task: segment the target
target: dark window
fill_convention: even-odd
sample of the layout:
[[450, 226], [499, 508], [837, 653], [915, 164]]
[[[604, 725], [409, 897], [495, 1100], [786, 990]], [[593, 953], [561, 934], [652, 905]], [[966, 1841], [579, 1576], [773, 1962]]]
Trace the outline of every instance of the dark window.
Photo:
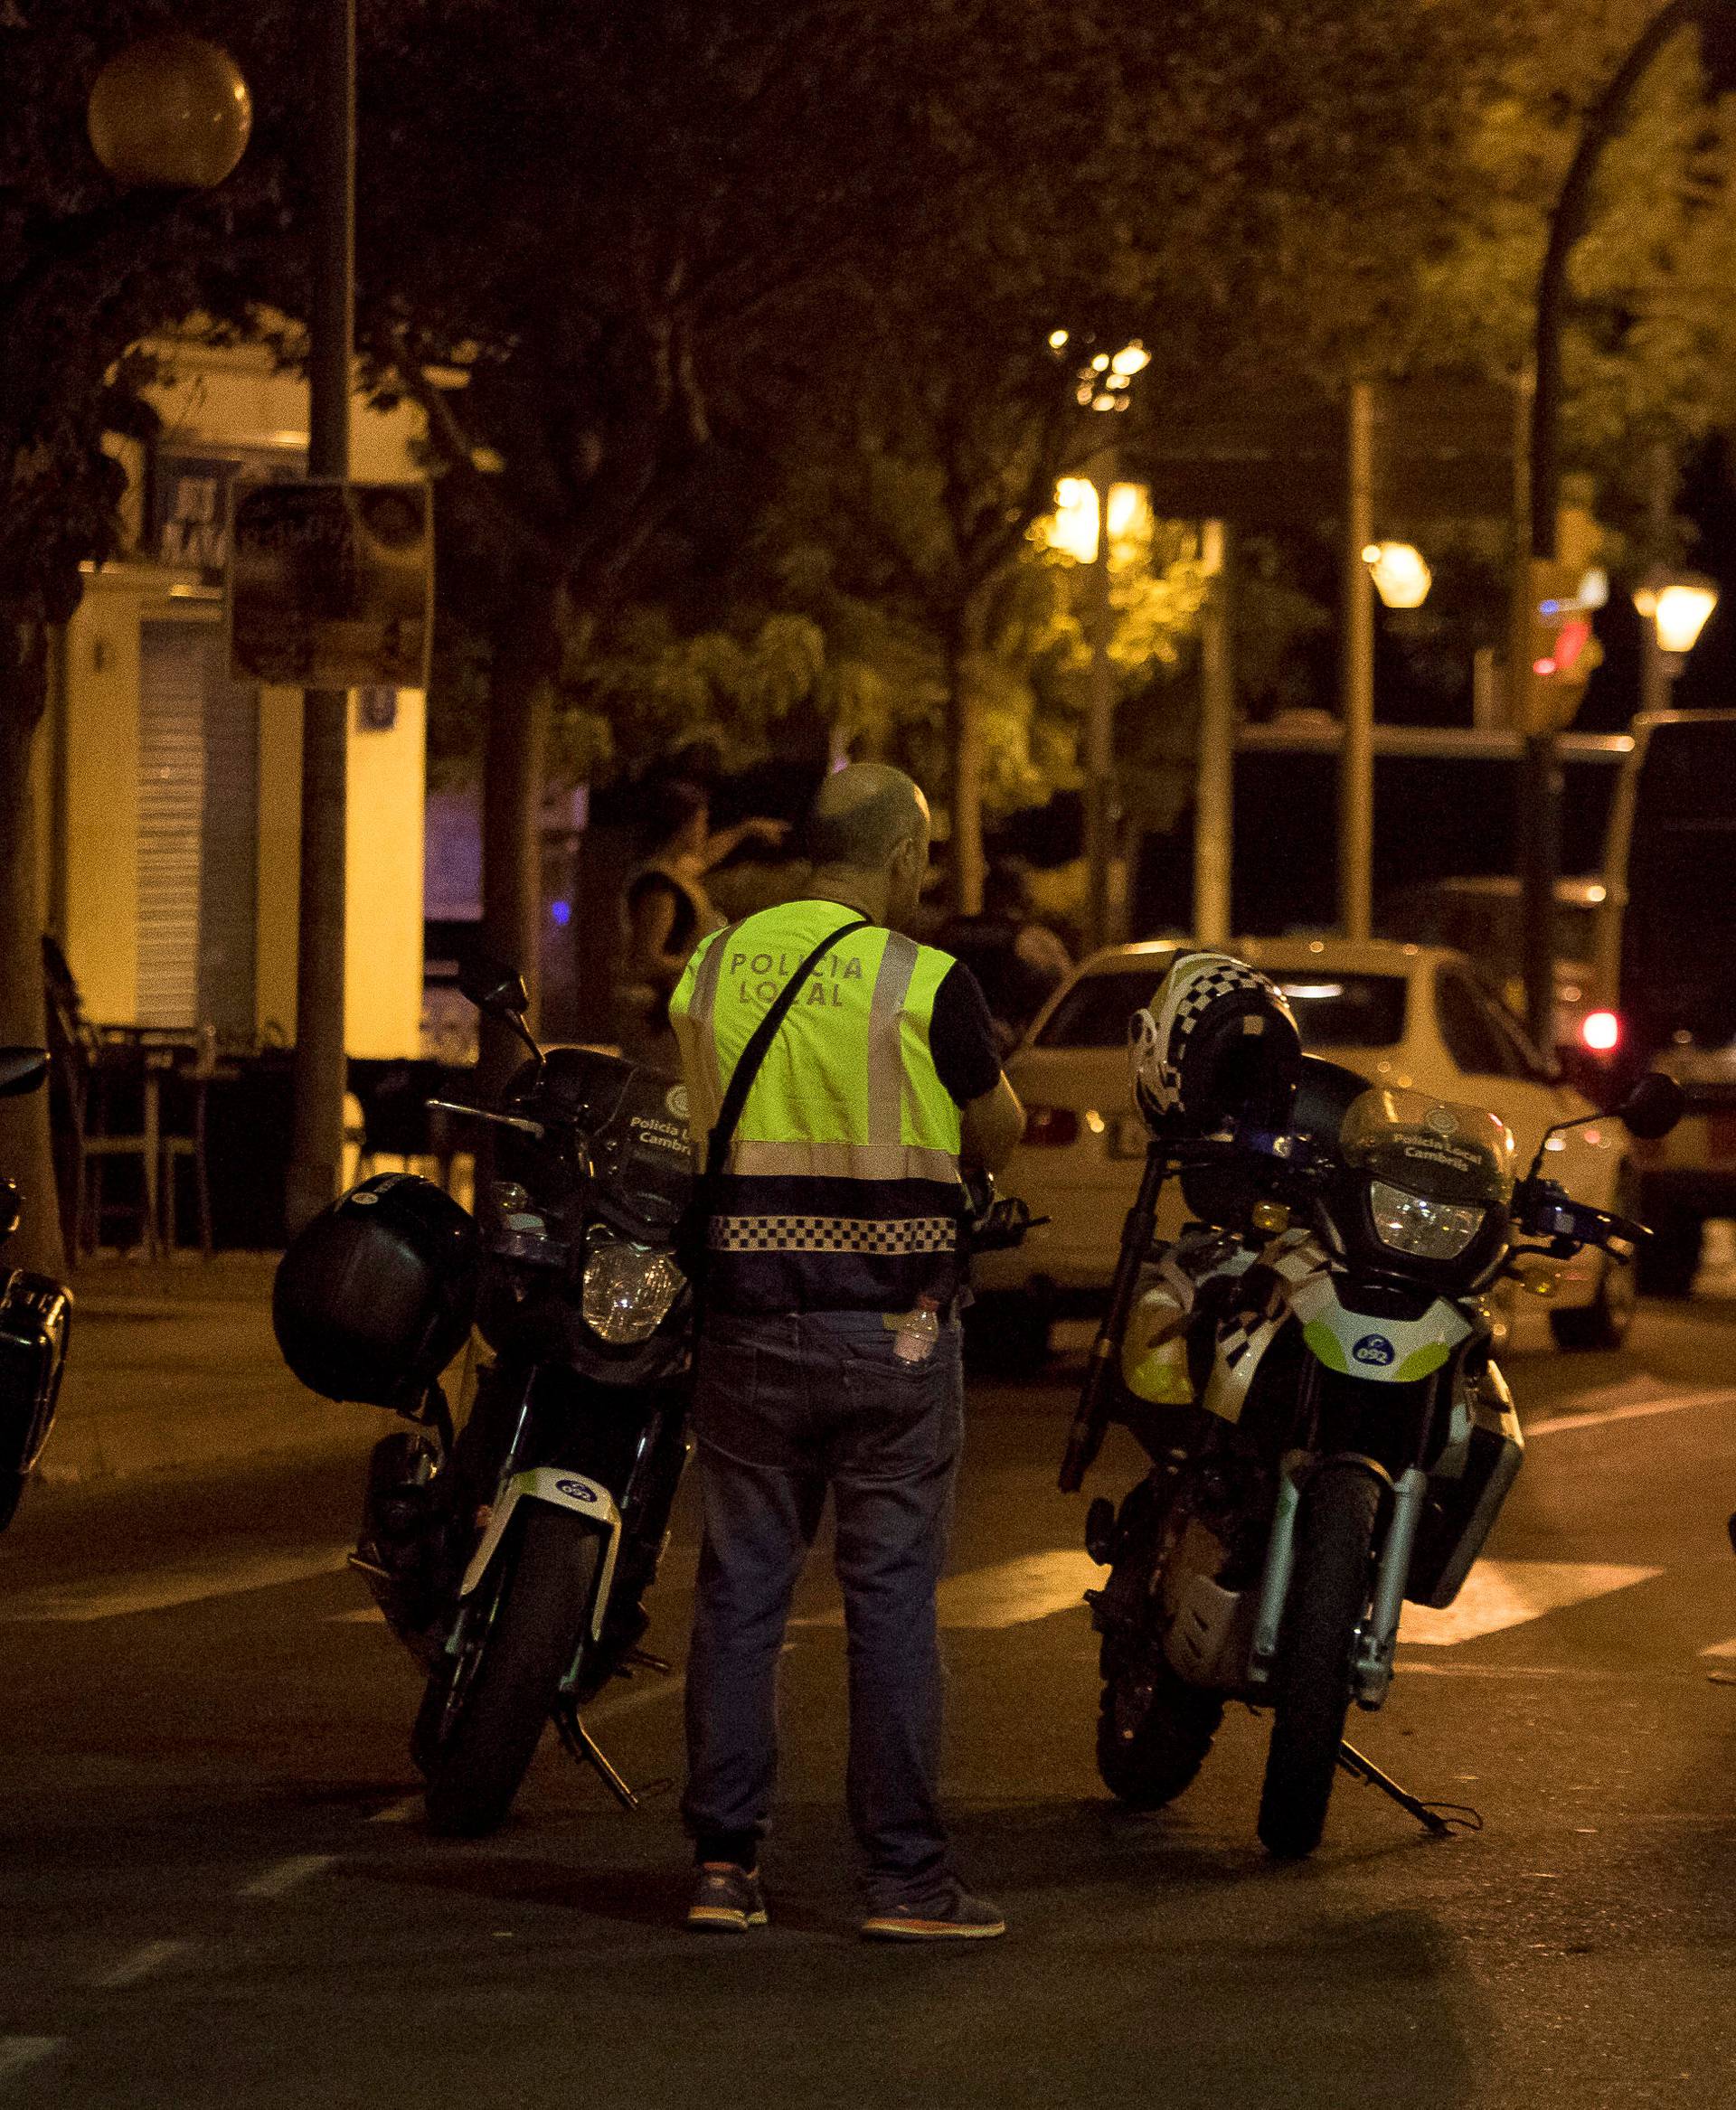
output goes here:
[[[1319, 973], [1274, 972], [1272, 978], [1289, 998], [1305, 1047], [1312, 1049], [1385, 1048], [1403, 1039], [1408, 986], [1403, 976], [1337, 973], [1323, 968]], [[1124, 1045], [1132, 1012], [1150, 1004], [1167, 968], [1167, 960], [1161, 956], [1136, 967], [1119, 966], [1083, 976], [1063, 997], [1035, 1039], [1038, 1046], [1070, 1049], [1104, 1049]]]
[[1437, 976], [1437, 1008], [1441, 1036], [1455, 1064], [1465, 1073], [1476, 1076], [1508, 1076], [1518, 1074], [1516, 1050], [1511, 1049], [1498, 1031], [1488, 1005], [1481, 992], [1460, 974], [1444, 968]]
[[1368, 1049], [1392, 1047], [1403, 1039], [1409, 984], [1403, 976], [1367, 974], [1344, 974], [1324, 969], [1319, 972], [1273, 972], [1272, 977], [1289, 1002], [1306, 1049]]

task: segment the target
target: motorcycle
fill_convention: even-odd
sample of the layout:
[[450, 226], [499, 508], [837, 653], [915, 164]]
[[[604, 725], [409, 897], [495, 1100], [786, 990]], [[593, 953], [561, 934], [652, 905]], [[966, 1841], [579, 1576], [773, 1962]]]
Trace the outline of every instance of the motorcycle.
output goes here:
[[[70, 1290], [52, 1278], [20, 1268], [0, 1269], [0, 1531], [10, 1524], [49, 1436], [57, 1406], [70, 1335], [72, 1299]], [[38, 1047], [0, 1047], [0, 1097], [22, 1096], [41, 1088], [48, 1076], [49, 1056]], [[14, 1236], [23, 1220], [23, 1198], [15, 1182], [0, 1179], [0, 1248]]]
[[[1510, 1274], [1543, 1292], [1547, 1269], [1590, 1245], [1630, 1261], [1646, 1228], [1580, 1203], [1542, 1173], [1548, 1137], [1519, 1181], [1509, 1133], [1489, 1113], [1385, 1087], [1307, 1057], [1293, 1116], [1282, 1134], [1225, 1124], [1213, 1135], [1188, 1134], [1146, 1105], [1148, 1154], [1060, 1477], [1063, 1491], [1078, 1492], [1113, 1419], [1127, 1424], [1153, 1463], [1118, 1506], [1099, 1495], [1086, 1517], [1086, 1546], [1109, 1579], [1087, 1595], [1100, 1644], [1099, 1775], [1113, 1795], [1139, 1810], [1167, 1805], [1197, 1776], [1231, 1699], [1273, 1715], [1257, 1831], [1275, 1857], [1304, 1858], [1318, 1845], [1341, 1769], [1377, 1785], [1436, 1832], [1449, 1821], [1399, 1787], [1344, 1740], [1349, 1709], [1379, 1710], [1392, 1687], [1402, 1605], [1449, 1606], [1485, 1543], [1523, 1462], [1524, 1436], [1497, 1363], [1488, 1294]], [[1662, 1136], [1681, 1116], [1680, 1088], [1656, 1073], [1641, 1079], [1615, 1113], [1637, 1137]], [[1158, 1196], [1174, 1175], [1198, 1220], [1171, 1247], [1154, 1242]]]
[[[670, 1666], [639, 1647], [675, 1497], [687, 1455], [693, 1296], [674, 1255], [693, 1174], [684, 1090], [613, 1055], [571, 1047], [543, 1052], [525, 1026], [526, 992], [515, 973], [477, 961], [460, 978], [467, 997], [524, 1040], [529, 1057], [494, 1107], [433, 1099], [429, 1107], [495, 1132], [494, 1184], [479, 1222], [427, 1181], [390, 1173], [367, 1181], [309, 1225], [286, 1253], [274, 1292], [274, 1321], [287, 1361], [316, 1391], [392, 1406], [412, 1425], [374, 1446], [354, 1566], [365, 1578], [391, 1629], [427, 1673], [410, 1745], [436, 1832], [479, 1836], [505, 1821], [550, 1719], [569, 1753], [595, 1770], [627, 1808], [638, 1800], [586, 1730], [581, 1710], [618, 1676]], [[491, 1352], [462, 1431], [456, 1434], [441, 1374], [471, 1337], [472, 1323]]]

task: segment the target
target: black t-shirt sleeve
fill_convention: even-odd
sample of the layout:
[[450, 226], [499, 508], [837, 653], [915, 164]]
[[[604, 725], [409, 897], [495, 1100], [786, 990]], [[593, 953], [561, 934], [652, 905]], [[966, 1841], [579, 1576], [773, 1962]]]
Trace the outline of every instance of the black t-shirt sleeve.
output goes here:
[[1001, 1059], [989, 1011], [978, 980], [967, 966], [956, 961], [944, 976], [936, 995], [930, 1020], [930, 1049], [937, 1073], [951, 1097], [961, 1107], [995, 1088], [1001, 1073]]

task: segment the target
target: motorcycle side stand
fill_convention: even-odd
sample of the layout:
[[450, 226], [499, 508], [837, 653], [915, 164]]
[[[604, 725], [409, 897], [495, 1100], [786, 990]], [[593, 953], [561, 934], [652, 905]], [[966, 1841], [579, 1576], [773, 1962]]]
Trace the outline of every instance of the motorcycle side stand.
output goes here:
[[1462, 1805], [1448, 1804], [1442, 1807], [1465, 1813], [1452, 1817], [1442, 1815], [1441, 1811], [1410, 1794], [1346, 1741], [1341, 1744], [1337, 1764], [1354, 1777], [1377, 1788], [1412, 1816], [1431, 1836], [1449, 1839], [1458, 1828], [1479, 1830], [1482, 1821], [1478, 1814]]
[[622, 1777], [585, 1728], [576, 1709], [568, 1703], [554, 1710], [552, 1718], [562, 1745], [575, 1762], [592, 1768], [623, 1808], [632, 1813], [639, 1810], [640, 1798]]

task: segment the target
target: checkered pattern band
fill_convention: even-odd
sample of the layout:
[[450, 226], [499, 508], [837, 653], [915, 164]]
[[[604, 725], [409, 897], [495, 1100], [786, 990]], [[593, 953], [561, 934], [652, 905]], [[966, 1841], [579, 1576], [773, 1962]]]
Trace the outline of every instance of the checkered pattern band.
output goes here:
[[957, 1247], [958, 1220], [945, 1216], [888, 1220], [791, 1215], [719, 1216], [710, 1224], [710, 1248], [724, 1252], [831, 1252], [877, 1255], [901, 1255], [949, 1252]]
[[1272, 986], [1267, 977], [1240, 963], [1227, 961], [1223, 966], [1212, 968], [1193, 979], [1176, 1003], [1172, 1031], [1181, 1036], [1190, 1032], [1200, 1015], [1221, 997], [1247, 993], [1272, 994]]

